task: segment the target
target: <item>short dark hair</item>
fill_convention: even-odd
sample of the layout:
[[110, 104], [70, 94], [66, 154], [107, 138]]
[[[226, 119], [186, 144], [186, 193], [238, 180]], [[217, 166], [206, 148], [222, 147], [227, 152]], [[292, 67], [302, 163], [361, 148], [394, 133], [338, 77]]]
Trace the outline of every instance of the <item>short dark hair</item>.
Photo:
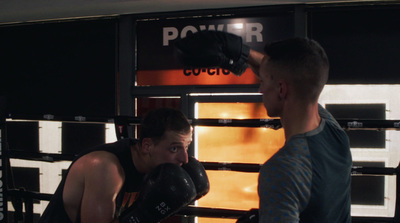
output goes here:
[[327, 82], [329, 74], [329, 61], [325, 51], [319, 43], [312, 39], [296, 37], [267, 44], [264, 49], [265, 53], [269, 56], [269, 61], [274, 66], [288, 74], [288, 78], [291, 80], [296, 91], [296, 93], [301, 94], [301, 98], [307, 100], [316, 101], [318, 98], [324, 86]]
[[163, 137], [165, 132], [169, 130], [180, 133], [185, 134], [191, 132], [191, 126], [186, 116], [180, 111], [175, 109], [169, 108], [160, 108], [149, 111], [142, 120], [141, 124], [140, 137], [140, 143], [145, 138], [151, 138], [157, 144]]

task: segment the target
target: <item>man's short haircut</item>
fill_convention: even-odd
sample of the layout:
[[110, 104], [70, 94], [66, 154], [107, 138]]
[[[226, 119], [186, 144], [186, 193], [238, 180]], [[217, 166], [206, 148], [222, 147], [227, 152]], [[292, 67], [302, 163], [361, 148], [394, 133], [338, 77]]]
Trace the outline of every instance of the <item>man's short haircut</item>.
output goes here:
[[166, 131], [170, 130], [182, 134], [188, 134], [191, 130], [191, 126], [186, 116], [180, 111], [175, 109], [169, 108], [160, 108], [158, 109], [152, 110], [147, 113], [142, 120], [141, 124], [140, 137], [140, 143], [145, 138], [150, 138], [157, 144], [163, 137]]
[[329, 61], [324, 49], [320, 45], [317, 41], [306, 38], [297, 38], [293, 38], [267, 44], [264, 49], [265, 53], [269, 56], [269, 62], [276, 68], [282, 71], [286, 74], [288, 79], [293, 85], [296, 91], [300, 96], [299, 98], [310, 101], [316, 101], [328, 79], [329, 73]]

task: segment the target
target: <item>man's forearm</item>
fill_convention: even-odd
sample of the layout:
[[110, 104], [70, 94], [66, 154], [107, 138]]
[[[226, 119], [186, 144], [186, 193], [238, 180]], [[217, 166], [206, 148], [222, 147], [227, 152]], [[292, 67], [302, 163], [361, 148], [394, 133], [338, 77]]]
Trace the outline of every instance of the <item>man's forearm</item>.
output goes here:
[[257, 51], [251, 49], [250, 52], [248, 59], [248, 64], [249, 66], [256, 75], [258, 78], [259, 76], [259, 70], [262, 60], [263, 59], [265, 55]]

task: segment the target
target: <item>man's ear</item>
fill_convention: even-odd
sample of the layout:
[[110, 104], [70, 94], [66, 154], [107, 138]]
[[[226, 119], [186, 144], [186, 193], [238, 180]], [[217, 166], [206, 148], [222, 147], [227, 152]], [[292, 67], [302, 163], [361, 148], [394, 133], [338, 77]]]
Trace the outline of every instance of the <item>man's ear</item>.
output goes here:
[[281, 81], [280, 79], [278, 83], [279, 87], [279, 98], [282, 99], [286, 99], [288, 92], [288, 86], [287, 82], [283, 79], [281, 79]]
[[152, 139], [150, 138], [144, 138], [141, 143], [141, 147], [140, 149], [142, 153], [146, 154], [150, 153], [150, 151], [153, 145], [154, 145]]

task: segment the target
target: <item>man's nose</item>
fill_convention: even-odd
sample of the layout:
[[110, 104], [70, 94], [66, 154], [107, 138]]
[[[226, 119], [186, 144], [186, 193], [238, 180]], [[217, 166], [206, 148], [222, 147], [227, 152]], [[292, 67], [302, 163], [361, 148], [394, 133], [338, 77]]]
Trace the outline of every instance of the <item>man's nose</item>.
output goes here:
[[183, 150], [179, 155], [178, 157], [178, 161], [180, 164], [184, 164], [188, 163], [188, 155], [187, 150]]

